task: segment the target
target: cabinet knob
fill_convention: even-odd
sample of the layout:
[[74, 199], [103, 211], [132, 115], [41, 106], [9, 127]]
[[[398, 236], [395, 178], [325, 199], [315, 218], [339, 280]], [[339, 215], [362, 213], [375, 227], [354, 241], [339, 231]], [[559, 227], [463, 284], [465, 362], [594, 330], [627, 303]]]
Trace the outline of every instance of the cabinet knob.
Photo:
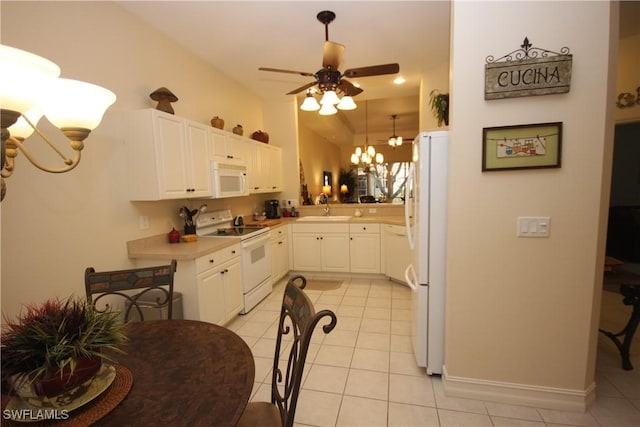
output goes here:
[[350, 237], [350, 240], [353, 240], [353, 237]]
[[364, 226], [363, 229], [363, 231], [366, 231], [366, 226]]
[[214, 263], [215, 262], [214, 259], [209, 259], [210, 264], [211, 263]]
[[237, 252], [234, 250], [232, 250], [231, 253], [234, 254]]

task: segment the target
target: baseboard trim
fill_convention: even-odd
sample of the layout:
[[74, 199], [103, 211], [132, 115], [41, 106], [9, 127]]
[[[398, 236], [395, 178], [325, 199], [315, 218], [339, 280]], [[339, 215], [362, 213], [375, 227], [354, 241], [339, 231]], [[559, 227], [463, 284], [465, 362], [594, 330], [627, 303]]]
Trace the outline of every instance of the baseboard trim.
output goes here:
[[447, 374], [446, 365], [443, 369], [442, 381], [445, 393], [449, 396], [458, 397], [509, 404], [578, 412], [585, 412], [595, 399], [595, 381], [586, 390], [577, 390], [493, 381], [453, 376]]

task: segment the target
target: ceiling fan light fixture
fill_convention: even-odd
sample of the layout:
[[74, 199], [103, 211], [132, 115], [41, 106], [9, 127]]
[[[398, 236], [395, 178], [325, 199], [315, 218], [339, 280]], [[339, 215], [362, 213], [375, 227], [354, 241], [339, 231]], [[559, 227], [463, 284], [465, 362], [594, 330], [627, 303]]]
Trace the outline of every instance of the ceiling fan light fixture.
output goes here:
[[323, 104], [319, 111], [320, 116], [321, 115], [332, 115], [337, 113], [337, 110], [333, 104], [329, 103], [324, 103], [326, 104]]
[[392, 115], [391, 118], [393, 121], [393, 135], [389, 137], [388, 142], [389, 145], [394, 148], [398, 147], [402, 145], [403, 141], [402, 137], [396, 135], [395, 130], [395, 121], [397, 117], [397, 115]]
[[306, 97], [300, 108], [301, 110], [306, 111], [316, 111], [320, 109], [320, 105], [310, 92], [308, 92]]
[[336, 107], [340, 110], [353, 110], [357, 108], [357, 106], [352, 97], [347, 95], [342, 98]]
[[333, 105], [337, 104], [341, 101], [340, 100], [335, 91], [331, 90], [327, 90], [324, 94], [320, 102], [321, 105], [328, 105], [326, 104]]

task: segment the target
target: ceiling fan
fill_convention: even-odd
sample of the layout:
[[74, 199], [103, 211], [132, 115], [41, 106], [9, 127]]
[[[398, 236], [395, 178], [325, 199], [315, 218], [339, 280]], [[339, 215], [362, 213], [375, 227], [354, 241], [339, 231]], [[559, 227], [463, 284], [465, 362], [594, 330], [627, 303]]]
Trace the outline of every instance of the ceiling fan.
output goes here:
[[397, 147], [401, 146], [403, 142], [411, 142], [415, 138], [405, 138], [401, 136], [396, 135], [395, 124], [396, 119], [398, 118], [398, 114], [394, 114], [389, 117], [393, 120], [393, 134], [386, 140], [377, 140], [380, 142], [387, 142], [391, 147], [395, 149]]
[[339, 71], [345, 46], [341, 44], [329, 41], [328, 30], [328, 26], [336, 17], [335, 13], [331, 11], [326, 10], [318, 13], [317, 18], [325, 27], [325, 40], [323, 52], [322, 68], [314, 73], [263, 67], [258, 70], [265, 71], [295, 74], [307, 77], [314, 77], [315, 80], [287, 93], [287, 95], [291, 95], [299, 93], [312, 87], [317, 85], [319, 93], [325, 93], [331, 91], [340, 91], [346, 96], [353, 96], [357, 95], [363, 91], [344, 78], [344, 77], [355, 78], [399, 73], [399, 65], [394, 63], [348, 69], [343, 72]]

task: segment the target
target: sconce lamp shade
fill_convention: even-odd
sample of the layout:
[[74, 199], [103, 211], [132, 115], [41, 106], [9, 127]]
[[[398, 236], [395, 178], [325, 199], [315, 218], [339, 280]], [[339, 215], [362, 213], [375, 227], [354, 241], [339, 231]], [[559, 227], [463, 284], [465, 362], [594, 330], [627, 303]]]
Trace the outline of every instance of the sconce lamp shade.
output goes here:
[[52, 82], [39, 104], [48, 120], [57, 127], [61, 129], [68, 128], [81, 128], [91, 130], [95, 129], [100, 123], [107, 108], [115, 102], [116, 98], [114, 93], [102, 87], [81, 81], [60, 78]]
[[17, 138], [27, 139], [34, 131], [34, 129], [24, 118], [25, 115], [31, 123], [36, 126], [43, 114], [41, 110], [36, 106], [25, 113], [23, 113], [17, 121], [12, 125], [8, 129], [11, 135]]
[[342, 184], [340, 188], [340, 192], [343, 194], [345, 194], [349, 192], [348, 187], [346, 184]]
[[316, 111], [320, 109], [320, 106], [317, 101], [313, 96], [312, 94], [308, 93], [305, 99], [300, 108], [304, 111]]
[[330, 195], [331, 193], [331, 186], [327, 185], [326, 185], [322, 187], [322, 193], [326, 195]]
[[43, 92], [60, 74], [60, 68], [54, 63], [44, 58], [28, 52], [4, 45], [0, 45], [0, 93], [0, 105], [2, 109], [22, 113], [32, 108]]
[[343, 110], [353, 110], [357, 108], [357, 106], [351, 96], [344, 96], [340, 101], [337, 106], [338, 109]]

